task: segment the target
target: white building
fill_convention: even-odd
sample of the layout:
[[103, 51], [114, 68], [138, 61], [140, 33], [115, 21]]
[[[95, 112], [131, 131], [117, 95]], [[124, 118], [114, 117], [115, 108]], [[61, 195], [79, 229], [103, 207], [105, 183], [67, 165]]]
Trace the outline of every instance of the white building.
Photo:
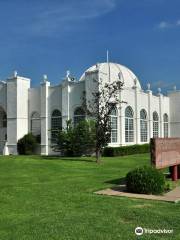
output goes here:
[[153, 95], [148, 83], [146, 92], [143, 90], [139, 81], [135, 74], [126, 67], [115, 63], [101, 63], [93, 66], [86, 70], [78, 81], [71, 77], [69, 71], [63, 82], [56, 86], [51, 86], [46, 75], [38, 88], [30, 88], [30, 79], [18, 76], [17, 72], [5, 81], [0, 81], [0, 153], [9, 154], [17, 154], [17, 141], [29, 132], [41, 136], [41, 154], [46, 155], [53, 153], [51, 148], [53, 133], [50, 129], [62, 128], [66, 126], [66, 120], [71, 119], [76, 122], [85, 117], [81, 107], [81, 100], [82, 94], [85, 90], [88, 97], [93, 89], [93, 78], [100, 79], [104, 81], [114, 81], [119, 79], [124, 82], [124, 86], [119, 95], [119, 99], [128, 103], [122, 103], [111, 115], [113, 125], [110, 146], [119, 146], [123, 145], [148, 143], [151, 137], [180, 137], [180, 92], [175, 89], [166, 96], [161, 93], [161, 89], [158, 89], [158, 95]]

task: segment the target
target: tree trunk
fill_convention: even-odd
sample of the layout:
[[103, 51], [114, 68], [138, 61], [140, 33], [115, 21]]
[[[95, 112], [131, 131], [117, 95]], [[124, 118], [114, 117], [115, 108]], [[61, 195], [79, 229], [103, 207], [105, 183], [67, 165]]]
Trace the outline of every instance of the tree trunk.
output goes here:
[[101, 154], [100, 149], [96, 149], [96, 163], [100, 164], [101, 162], [101, 158], [100, 160]]

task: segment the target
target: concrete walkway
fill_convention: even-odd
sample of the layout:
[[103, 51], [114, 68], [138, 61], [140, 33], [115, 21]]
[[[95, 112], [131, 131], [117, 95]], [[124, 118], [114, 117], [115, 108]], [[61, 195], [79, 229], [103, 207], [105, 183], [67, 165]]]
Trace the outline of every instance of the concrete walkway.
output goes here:
[[126, 191], [126, 187], [125, 185], [121, 185], [116, 187], [103, 190], [101, 190], [94, 193], [102, 195], [116, 196], [123, 197], [136, 198], [141, 199], [154, 200], [170, 202], [178, 203], [180, 200], [180, 186], [177, 187], [171, 191], [161, 196], [162, 195], [153, 195], [141, 194], [129, 193]]

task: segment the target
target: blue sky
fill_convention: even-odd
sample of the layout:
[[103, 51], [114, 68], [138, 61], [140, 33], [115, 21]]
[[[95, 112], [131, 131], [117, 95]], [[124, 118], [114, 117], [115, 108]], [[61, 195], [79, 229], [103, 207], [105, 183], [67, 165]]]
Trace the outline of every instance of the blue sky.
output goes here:
[[154, 91], [160, 86], [163, 91], [171, 89], [175, 83], [180, 90], [180, 0], [71, 0], [33, 0], [29, 1], [25, 0], [0, 0], [0, 79], [4, 79], [11, 75], [14, 69], [21, 75], [32, 78], [32, 85], [36, 86], [40, 83], [43, 74], [47, 74], [52, 84], [58, 84], [66, 74], [66, 70], [70, 70], [72, 74], [78, 78], [88, 67], [98, 62], [102, 62], [106, 61], [106, 50], [109, 49], [111, 61], [120, 63], [127, 66], [134, 71], [141, 81], [142, 85], [146, 88], [146, 83], [150, 82]]

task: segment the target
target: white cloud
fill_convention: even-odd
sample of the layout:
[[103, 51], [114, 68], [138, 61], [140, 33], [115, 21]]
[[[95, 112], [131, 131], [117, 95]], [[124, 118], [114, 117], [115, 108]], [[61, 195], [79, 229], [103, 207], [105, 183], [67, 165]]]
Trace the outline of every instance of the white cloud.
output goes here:
[[174, 22], [162, 21], [157, 25], [158, 28], [164, 30], [162, 29], [176, 28], [180, 27], [180, 20], [178, 20]]
[[152, 88], [171, 88], [175, 85], [171, 82], [171, 83], [160, 80], [159, 81], [153, 82], [151, 85]]
[[179, 26], [180, 26], [180, 20], [177, 20], [176, 25]]
[[167, 22], [163, 21], [158, 24], [158, 28], [163, 29], [171, 27], [171, 25]]
[[77, 1], [66, 1], [66, 3], [51, 6], [49, 9], [43, 9], [41, 13], [36, 17], [34, 23], [33, 23], [31, 28], [32, 32], [38, 34], [45, 35], [53, 33], [58, 30], [63, 31], [67, 31], [78, 27], [79, 24], [83, 24], [84, 21], [89, 20], [100, 17], [114, 10], [116, 6], [117, 2], [117, 0], [92, 0], [90, 1], [81, 0]]

